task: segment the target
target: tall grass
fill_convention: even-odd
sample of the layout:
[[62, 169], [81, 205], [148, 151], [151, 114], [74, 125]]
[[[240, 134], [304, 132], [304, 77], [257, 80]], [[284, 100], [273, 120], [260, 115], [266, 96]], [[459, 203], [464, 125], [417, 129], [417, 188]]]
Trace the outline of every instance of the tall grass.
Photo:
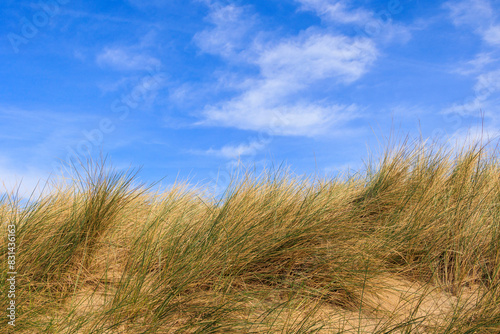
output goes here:
[[[220, 201], [202, 195], [202, 189], [194, 190], [180, 183], [165, 193], [154, 192], [151, 187], [137, 185], [135, 172], [120, 172], [106, 167], [105, 161], [85, 163], [74, 167], [73, 182], [55, 187], [51, 193], [22, 207], [13, 195], [0, 198], [0, 219], [4, 232], [8, 223], [17, 225], [17, 308], [16, 331], [22, 333], [418, 333], [498, 333], [500, 328], [500, 168], [497, 149], [485, 144], [466, 147], [456, 153], [425, 143], [405, 142], [385, 150], [378, 164], [367, 166], [366, 171], [343, 179], [314, 179], [296, 176], [287, 170], [268, 171], [260, 175], [249, 173], [231, 183]], [[4, 236], [0, 245], [0, 261], [6, 264], [7, 240]], [[0, 285], [5, 292], [7, 268], [2, 266]], [[2, 317], [0, 334], [13, 330]], [[6, 305], [7, 297], [4, 292], [0, 297], [2, 305]]]

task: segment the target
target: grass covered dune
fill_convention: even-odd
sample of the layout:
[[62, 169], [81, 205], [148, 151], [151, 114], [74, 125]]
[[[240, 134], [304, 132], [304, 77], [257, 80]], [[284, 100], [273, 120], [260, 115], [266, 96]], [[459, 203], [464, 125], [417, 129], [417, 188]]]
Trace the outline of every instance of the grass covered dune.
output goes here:
[[74, 169], [73, 183], [56, 187], [50, 194], [22, 206], [11, 196], [4, 196], [0, 202], [1, 241], [0, 246], [2, 315], [0, 319], [0, 333], [13, 332], [7, 317], [7, 224], [15, 223], [17, 241], [16, 332], [23, 333], [500, 333], [500, 167], [497, 150], [486, 145], [470, 146], [454, 153], [425, 144], [410, 144], [406, 141], [385, 151], [377, 165], [369, 167], [364, 173], [335, 179], [315, 179], [299, 177], [283, 170], [271, 171], [257, 176], [249, 173], [231, 183], [220, 202], [198, 191], [179, 185], [164, 193], [153, 192], [151, 187], [136, 186], [133, 173], [122, 173], [111, 170], [101, 163], [93, 163]]

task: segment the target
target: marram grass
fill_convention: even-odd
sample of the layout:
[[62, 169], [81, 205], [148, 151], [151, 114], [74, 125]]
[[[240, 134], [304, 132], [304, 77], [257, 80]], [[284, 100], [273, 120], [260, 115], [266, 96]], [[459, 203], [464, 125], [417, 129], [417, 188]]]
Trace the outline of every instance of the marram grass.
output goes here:
[[410, 145], [406, 142], [385, 153], [377, 166], [369, 166], [365, 173], [336, 179], [314, 179], [298, 177], [284, 170], [270, 171], [258, 177], [249, 173], [231, 183], [220, 201], [178, 184], [165, 193], [152, 192], [151, 187], [136, 186], [135, 174], [117, 172], [100, 163], [90, 162], [74, 169], [73, 182], [59, 185], [41, 198], [20, 206], [13, 193], [0, 198], [1, 244], [0, 301], [6, 316], [0, 316], [0, 333], [14, 332], [6, 317], [7, 293], [7, 224], [16, 224], [16, 332], [21, 333], [500, 333], [500, 167], [497, 150], [485, 145], [470, 146], [455, 154], [424, 144]]

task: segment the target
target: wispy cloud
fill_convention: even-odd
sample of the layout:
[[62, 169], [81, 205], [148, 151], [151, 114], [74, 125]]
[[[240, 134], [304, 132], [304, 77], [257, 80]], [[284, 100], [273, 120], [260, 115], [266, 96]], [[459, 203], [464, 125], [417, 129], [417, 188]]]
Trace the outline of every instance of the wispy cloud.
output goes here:
[[455, 103], [449, 107], [445, 108], [441, 113], [448, 114], [471, 115], [477, 116], [480, 111], [484, 109], [486, 106], [484, 102], [477, 98], [473, 98], [462, 103]]
[[489, 24], [493, 18], [493, 11], [490, 2], [486, 0], [467, 0], [463, 1], [450, 1], [445, 3], [444, 6], [446, 8], [450, 11], [450, 16], [452, 20], [455, 25], [469, 25], [477, 27]]
[[365, 24], [373, 19], [373, 15], [371, 12], [361, 8], [357, 8], [353, 9], [348, 6], [345, 1], [312, 0], [295, 0], [302, 5], [302, 10], [307, 10], [314, 11], [321, 17], [334, 22], [346, 24]]
[[145, 54], [139, 54], [129, 50], [122, 48], [115, 47], [113, 48], [106, 48], [97, 56], [96, 60], [99, 65], [104, 66], [108, 66], [115, 69], [120, 70], [146, 70], [157, 67], [161, 65], [161, 61], [156, 58], [150, 56]]
[[458, 73], [464, 75], [468, 75], [480, 73], [483, 71], [486, 66], [497, 61], [497, 59], [493, 57], [491, 52], [481, 52], [476, 55], [474, 59], [468, 61], [461, 65], [457, 68], [451, 72]]
[[356, 27], [355, 31], [361, 34], [382, 42], [389, 42], [394, 40], [398, 40], [402, 42], [407, 42], [411, 37], [410, 29], [406, 26], [394, 22], [393, 17], [395, 13], [399, 13], [403, 8], [402, 4], [394, 6], [388, 4], [388, 8], [380, 11], [376, 12], [360, 7], [354, 7], [349, 0], [294, 0], [301, 5], [301, 10], [315, 12], [328, 25], [334, 26], [341, 25], [348, 25]]
[[454, 104], [443, 111], [445, 113], [457, 113], [461, 115], [466, 115], [477, 116], [481, 110], [483, 111], [487, 117], [498, 118], [496, 115], [499, 109], [497, 105], [500, 91], [500, 70], [494, 70], [492, 71], [485, 72], [476, 76], [476, 82], [473, 88], [473, 96], [463, 103]]
[[[215, 126], [224, 126], [233, 127], [246, 130], [263, 131], [273, 135], [306, 136], [312, 137], [326, 134], [335, 125], [339, 126], [347, 121], [358, 116], [356, 106], [334, 105], [329, 105], [323, 106], [319, 104], [310, 102], [301, 104], [270, 105], [264, 102], [254, 101], [250, 95], [244, 95], [244, 96], [224, 104], [220, 107], [216, 107], [208, 108], [205, 113], [207, 120], [204, 124], [209, 124]], [[261, 93], [261, 91], [252, 92], [259, 101]]]
[[484, 31], [484, 35], [483, 37], [485, 41], [492, 45], [500, 45], [500, 25], [490, 26], [487, 30]]
[[500, 120], [497, 115], [499, 110], [498, 103], [500, 99], [500, 70], [496, 45], [500, 44], [500, 25], [497, 24], [498, 11], [494, 9], [490, 1], [486, 0], [465, 0], [456, 2], [449, 1], [443, 5], [449, 12], [449, 16], [452, 22], [457, 26], [464, 26], [473, 28], [473, 32], [479, 36], [485, 42], [474, 58], [463, 65], [459, 66], [454, 72], [464, 75], [473, 75], [475, 79], [475, 83], [472, 89], [473, 93], [463, 103], [456, 103], [443, 110], [443, 113], [455, 113], [465, 116], [476, 116], [482, 111], [487, 119], [491, 122], [497, 122]]
[[360, 78], [377, 57], [378, 52], [373, 42], [365, 38], [351, 38], [340, 35], [332, 35], [324, 33], [310, 33], [300, 37], [287, 40], [261, 53], [257, 61], [263, 76], [269, 79], [287, 82], [296, 82], [301, 85], [313, 82], [320, 79], [331, 78], [335, 79], [339, 82], [350, 83]]
[[226, 145], [219, 149], [210, 149], [204, 152], [206, 154], [224, 158], [229, 159], [236, 159], [245, 156], [253, 156], [266, 147], [266, 143], [259, 141], [253, 141], [247, 144], [243, 143], [235, 146], [233, 145]]
[[450, 17], [452, 21], [456, 26], [460, 26], [464, 25], [472, 27], [476, 33], [480, 35], [484, 41], [493, 46], [500, 44], [500, 26], [495, 23], [495, 11], [492, 7], [491, 2], [487, 0], [465, 0], [463, 1], [450, 1], [444, 4], [444, 7], [448, 9], [450, 13]]
[[491, 95], [500, 91], [500, 69], [498, 70], [492, 71], [480, 74], [477, 78], [477, 81], [474, 87], [475, 94], [479, 100], [484, 100], [490, 97]]
[[[378, 56], [378, 51], [373, 41], [367, 38], [356, 38], [310, 29], [296, 36], [268, 42], [261, 42], [254, 39], [247, 41], [245, 54], [237, 55], [234, 40], [243, 41], [237, 37], [247, 34], [247, 28], [234, 27], [229, 34], [227, 29], [210, 29], [198, 34], [197, 41], [202, 35], [206, 41], [217, 40], [217, 43], [209, 43], [210, 47], [201, 47], [205, 51], [226, 57], [231, 54], [246, 64], [256, 66], [259, 70], [259, 74], [253, 77], [242, 78], [233, 89], [240, 90], [240, 94], [233, 98], [215, 105], [208, 105], [203, 112], [205, 119], [197, 124], [232, 127], [248, 130], [262, 131], [280, 135], [314, 136], [326, 133], [330, 127], [356, 117], [355, 106], [336, 103], [298, 98], [298, 93], [306, 93], [318, 88], [318, 83], [327, 79], [332, 85], [346, 85], [358, 80], [368, 69]], [[237, 18], [243, 14], [242, 9], [232, 5], [222, 8], [215, 8], [217, 14], [211, 13], [219, 20], [223, 21], [227, 18], [229, 26], [245, 23]], [[232, 15], [222, 15], [219, 13], [228, 11]], [[226, 26], [220, 22], [218, 26]]]
[[203, 52], [219, 55], [228, 58], [232, 57], [236, 54], [243, 51], [247, 45], [257, 18], [246, 8], [233, 5], [222, 6], [216, 3], [214, 4], [209, 4], [211, 11], [206, 20], [214, 27], [202, 31], [196, 34], [193, 39]]

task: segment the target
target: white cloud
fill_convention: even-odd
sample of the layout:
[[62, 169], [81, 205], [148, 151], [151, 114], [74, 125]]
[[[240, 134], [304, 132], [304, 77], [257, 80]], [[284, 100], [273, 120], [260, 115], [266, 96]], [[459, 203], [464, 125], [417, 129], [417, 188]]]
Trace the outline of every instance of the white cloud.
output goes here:
[[314, 88], [314, 84], [327, 78], [332, 84], [348, 84], [360, 78], [377, 57], [378, 51], [370, 39], [352, 38], [321, 33], [309, 33], [289, 39], [268, 47], [258, 46], [257, 55], [251, 62], [260, 68], [260, 76], [247, 81], [243, 92], [238, 96], [221, 104], [207, 107], [204, 112], [206, 119], [202, 124], [233, 127], [241, 129], [260, 131], [282, 135], [314, 136], [326, 133], [330, 127], [356, 117], [355, 106], [347, 106], [338, 104], [314, 102], [303, 100], [297, 101], [298, 94]]
[[98, 55], [96, 60], [99, 65], [104, 66], [109, 66], [116, 69], [121, 70], [147, 70], [152, 68], [156, 68], [161, 65], [161, 62], [157, 59], [144, 54], [136, 54], [131, 51], [120, 48], [106, 48]]
[[387, 8], [382, 10], [377, 13], [360, 7], [356, 8], [349, 5], [350, 1], [344, 0], [294, 0], [302, 5], [300, 9], [314, 12], [325, 21], [328, 25], [337, 25], [341, 24], [348, 25], [354, 25], [358, 35], [372, 38], [385, 43], [396, 40], [405, 43], [411, 38], [410, 28], [393, 22], [393, 18], [402, 8], [402, 6], [389, 7], [389, 2]]
[[[482, 111], [489, 120], [495, 122], [498, 118], [498, 105], [500, 98], [500, 71], [498, 68], [498, 59], [491, 55], [495, 55], [495, 51], [490, 50], [490, 52], [479, 52], [474, 59], [461, 66], [453, 72], [465, 75], [472, 74], [476, 76], [476, 82], [473, 88], [473, 94], [465, 102], [454, 104], [442, 111], [444, 113], [456, 113], [463, 116], [476, 116]], [[486, 0], [466, 0], [457, 2], [448, 2], [443, 6], [450, 10], [450, 18], [456, 26], [460, 26], [464, 25], [473, 28], [475, 33], [481, 37], [487, 44], [485, 45], [496, 46], [500, 44], [500, 26], [495, 24], [496, 17], [490, 1]]]
[[457, 114], [463, 116], [472, 116], [476, 117], [483, 111], [485, 118], [491, 122], [495, 122], [499, 120], [499, 109], [498, 104], [500, 100], [500, 70], [492, 71], [481, 74], [476, 77], [476, 83], [474, 86], [474, 95], [470, 97], [462, 103], [456, 103], [449, 107], [444, 109], [442, 113], [447, 114]]
[[472, 27], [476, 33], [480, 35], [483, 40], [490, 45], [495, 46], [500, 44], [500, 26], [495, 24], [495, 14], [490, 1], [486, 0], [465, 0], [458, 2], [453, 2], [451, 1], [444, 4], [444, 7], [450, 11], [450, 18], [456, 26], [466, 25]]
[[497, 26], [492, 26], [484, 32], [484, 36], [483, 37], [485, 41], [492, 45], [500, 45], [500, 25], [495, 25]]
[[498, 109], [497, 103], [498, 101], [500, 89], [500, 70], [494, 70], [477, 75], [475, 84], [473, 88], [474, 92], [473, 96], [463, 103], [453, 105], [443, 110], [443, 113], [456, 113], [460, 115], [466, 115], [477, 116], [481, 110], [483, 111], [487, 117], [493, 118]]
[[247, 144], [240, 144], [236, 146], [230, 145], [226, 145], [219, 149], [208, 149], [205, 153], [209, 155], [213, 155], [229, 159], [236, 159], [243, 156], [252, 156], [256, 154], [264, 148], [266, 147], [266, 143], [262, 141], [253, 141]]
[[222, 6], [216, 4], [210, 5], [212, 9], [207, 19], [214, 27], [198, 33], [194, 36], [194, 41], [204, 52], [212, 54], [220, 55], [224, 57], [231, 57], [244, 49], [250, 37], [249, 35], [255, 20], [243, 7], [239, 7], [234, 5]]
[[[257, 31], [255, 23], [259, 18], [252, 14], [249, 7], [238, 7], [234, 5], [222, 6], [217, 2], [206, 2], [211, 9], [208, 19], [214, 26], [197, 34], [194, 39], [202, 51], [223, 57], [232, 62], [237, 62], [247, 65], [254, 65], [258, 73], [244, 77], [238, 75], [236, 79], [226, 73], [218, 76], [231, 79], [224, 81], [223, 89], [230, 89], [238, 94], [223, 102], [206, 106], [202, 112], [204, 119], [196, 124], [228, 127], [265, 132], [277, 135], [314, 136], [332, 133], [331, 129], [335, 127], [339, 128], [348, 121], [360, 116], [357, 106], [338, 103], [327, 98], [311, 100], [308, 96], [317, 95], [325, 83], [332, 87], [351, 84], [358, 80], [368, 71], [379, 55], [375, 37], [367, 34], [351, 37], [332, 32], [328, 29], [310, 28], [292, 37], [280, 38], [273, 32]], [[376, 18], [374, 13], [360, 8], [350, 9], [343, 0], [339, 2], [311, 0], [301, 1], [304, 10], [314, 10], [318, 15], [347, 24], [365, 24], [369, 22], [381, 23], [383, 32], [378, 39], [404, 35], [405, 29], [400, 29], [404, 32], [399, 34], [390, 19], [385, 23]]]
[[316, 12], [319, 16], [335, 22], [346, 24], [354, 23], [355, 24], [365, 24], [373, 19], [373, 14], [369, 11], [360, 8], [354, 9], [349, 9], [345, 2], [345, 1], [312, 0], [311, 0], [295, 0], [302, 4], [302, 9]]
[[493, 16], [493, 11], [491, 7], [490, 2], [486, 0], [467, 0], [463, 1], [450, 1], [444, 4], [445, 8], [449, 9], [450, 13], [450, 17], [455, 25], [469, 25], [477, 27], [483, 24], [488, 24], [492, 20]]
[[483, 102], [476, 98], [475, 97], [473, 100], [467, 101], [463, 103], [456, 103], [449, 107], [444, 109], [443, 112], [444, 114], [448, 114], [471, 115], [477, 115], [485, 106]]
[[477, 78], [476, 85], [475, 83], [474, 89], [476, 97], [480, 100], [485, 100], [491, 96], [491, 95], [500, 91], [500, 70], [492, 71], [480, 74]]
[[333, 78], [343, 82], [350, 83], [360, 78], [376, 58], [378, 53], [373, 42], [368, 39], [354, 39], [342, 36], [314, 33], [304, 37], [295, 38], [285, 41], [270, 49], [262, 52], [257, 61], [264, 77], [286, 81], [290, 80], [302, 84], [325, 78]]
[[475, 58], [458, 67], [458, 68], [451, 72], [462, 74], [460, 75], [467, 75], [480, 73], [486, 66], [496, 61], [496, 59], [492, 57], [491, 53], [481, 52], [476, 55]]
[[269, 104], [258, 101], [260, 97], [258, 92], [251, 92], [257, 95], [257, 100], [252, 100], [250, 96], [246, 95], [228, 102], [219, 107], [213, 107], [208, 109], [205, 114], [208, 119], [203, 123], [218, 126], [227, 126], [247, 130], [261, 131], [275, 135], [304, 136], [314, 136], [326, 134], [334, 125], [339, 125], [348, 120], [357, 117], [355, 106], [333, 105], [322, 105], [314, 103], [282, 104]]

